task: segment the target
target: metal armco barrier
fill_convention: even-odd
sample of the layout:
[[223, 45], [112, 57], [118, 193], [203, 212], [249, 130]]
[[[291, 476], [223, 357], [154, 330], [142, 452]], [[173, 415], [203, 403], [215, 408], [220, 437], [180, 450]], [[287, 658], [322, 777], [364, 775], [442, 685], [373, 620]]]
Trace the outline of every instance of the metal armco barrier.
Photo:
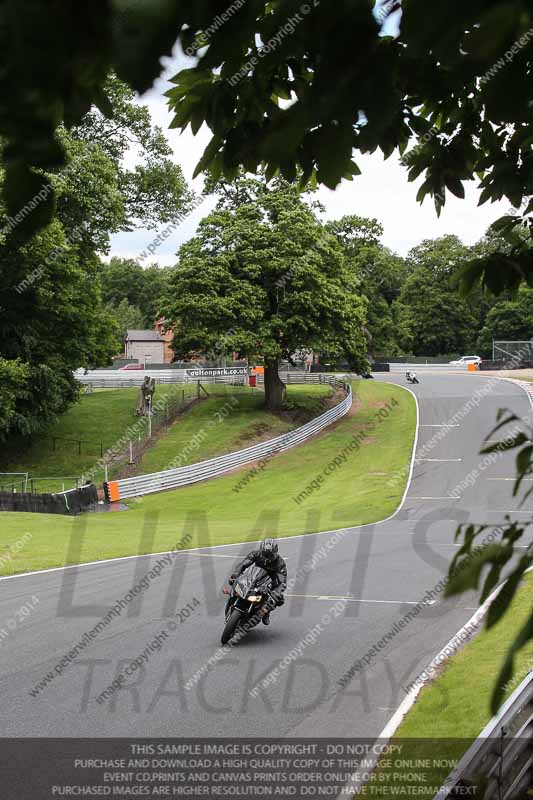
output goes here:
[[221, 475], [236, 468], [280, 453], [304, 442], [344, 416], [352, 407], [352, 392], [350, 386], [343, 384], [347, 391], [347, 396], [341, 403], [301, 427], [268, 441], [228, 454], [191, 465], [121, 480], [104, 483], [105, 498], [111, 502], [144, 495], [188, 485]]
[[509, 800], [520, 797], [526, 797], [526, 790], [533, 788], [533, 670], [528, 675], [503, 706], [499, 713], [488, 724], [435, 796], [434, 800], [464, 796], [468, 787], [483, 787], [484, 793], [477, 792], [474, 796], [480, 800]]

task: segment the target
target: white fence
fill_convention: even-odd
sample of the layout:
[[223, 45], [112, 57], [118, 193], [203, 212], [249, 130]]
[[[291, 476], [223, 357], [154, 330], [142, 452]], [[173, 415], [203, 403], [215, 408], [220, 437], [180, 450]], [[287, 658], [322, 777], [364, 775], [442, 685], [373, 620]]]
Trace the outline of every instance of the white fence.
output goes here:
[[406, 371], [423, 372], [430, 372], [434, 371], [439, 372], [450, 372], [463, 373], [468, 371], [468, 367], [466, 364], [460, 365], [443, 364], [395, 363], [390, 363], [389, 365], [391, 373], [405, 373]]
[[82, 385], [90, 385], [94, 388], [119, 388], [140, 387], [143, 383], [146, 376], [154, 377], [156, 384], [179, 384], [196, 382], [200, 381], [205, 384], [228, 383], [241, 385], [248, 382], [248, 375], [241, 375], [206, 377], [200, 378], [189, 375], [186, 369], [148, 370], [96, 370], [90, 371], [86, 374], [82, 371], [76, 372], [74, 376]]
[[[196, 382], [201, 381], [204, 385], [222, 383], [238, 385], [248, 384], [248, 375], [209, 376], [199, 378], [193, 375], [189, 375], [186, 369], [149, 370], [93, 370], [86, 374], [82, 371], [75, 372], [75, 378], [84, 385], [90, 385], [94, 388], [118, 388], [139, 387], [143, 384], [145, 376], [153, 377], [157, 384], [176, 384]], [[342, 375], [330, 373], [308, 373], [296, 371], [280, 371], [279, 375], [282, 381], [287, 384], [307, 383], [311, 384], [330, 383], [333, 378], [343, 378], [356, 379], [356, 375]], [[261, 374], [257, 374], [257, 385], [263, 385], [265, 377]]]
[[352, 405], [352, 388], [334, 378], [326, 382], [333, 384], [342, 383], [348, 394], [340, 403], [315, 419], [296, 429], [273, 439], [238, 451], [191, 465], [116, 481], [110, 481], [104, 484], [106, 498], [111, 501], [140, 496], [191, 484], [219, 476], [234, 469], [277, 454], [301, 444], [347, 414]]
[[[360, 376], [347, 374], [325, 373], [308, 373], [293, 371], [295, 372], [283, 372], [279, 371], [279, 376], [283, 383], [288, 384], [309, 384], [313, 385], [324, 384], [331, 384], [335, 381], [355, 380]], [[257, 385], [264, 385], [264, 374], [257, 374]]]

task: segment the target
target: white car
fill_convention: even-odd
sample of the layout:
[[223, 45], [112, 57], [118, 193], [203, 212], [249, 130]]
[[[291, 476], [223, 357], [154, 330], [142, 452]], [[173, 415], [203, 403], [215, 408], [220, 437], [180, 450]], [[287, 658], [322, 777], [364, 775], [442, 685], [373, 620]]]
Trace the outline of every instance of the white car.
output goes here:
[[458, 366], [462, 366], [466, 365], [473, 364], [479, 365], [482, 360], [479, 356], [464, 356], [459, 359], [451, 361], [450, 365]]

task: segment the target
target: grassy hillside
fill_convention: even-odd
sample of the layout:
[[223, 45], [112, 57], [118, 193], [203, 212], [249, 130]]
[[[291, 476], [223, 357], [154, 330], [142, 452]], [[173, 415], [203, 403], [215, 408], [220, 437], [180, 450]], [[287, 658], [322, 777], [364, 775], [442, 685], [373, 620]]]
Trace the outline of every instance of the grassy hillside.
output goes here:
[[[213, 396], [194, 407], [177, 423], [173, 425], [155, 445], [148, 450], [135, 470], [135, 474], [145, 474], [165, 469], [179, 453], [185, 454], [179, 465], [185, 465], [244, 448], [262, 440], [275, 438], [325, 411], [324, 400], [331, 395], [331, 389], [326, 385], [288, 387], [288, 405], [291, 413], [281, 417], [268, 412], [263, 408], [264, 396], [261, 392], [244, 392]], [[209, 437], [201, 441], [191, 452], [186, 447], [195, 433], [204, 429], [209, 423]]]
[[[210, 427], [208, 439], [182, 463], [190, 463], [247, 446], [263, 438], [271, 438], [324, 411], [324, 401], [332, 392], [328, 386], [295, 386], [289, 388], [289, 405], [293, 412], [284, 419], [268, 413], [262, 407], [263, 395], [246, 387], [205, 386], [211, 396], [207, 399], [202, 392], [202, 402], [190, 408], [172, 424], [147, 441], [147, 420], [134, 415], [139, 388], [105, 390], [81, 396], [78, 402], [44, 433], [34, 436], [30, 446], [18, 441], [1, 450], [0, 472], [27, 473], [33, 478], [36, 491], [60, 491], [74, 486], [76, 477], [93, 468], [104, 453], [118, 444], [126, 454], [128, 440], [146, 442], [147, 447], [130, 474], [140, 474], [164, 469], [181, 451], [192, 435], [210, 420], [224, 422]], [[165, 398], [172, 404], [196, 397], [196, 385], [157, 386], [155, 401]], [[123, 460], [111, 463], [108, 470], [110, 478], [121, 472], [127, 460], [125, 455]], [[98, 469], [92, 478], [95, 484], [104, 480], [104, 469]]]
[[[0, 472], [28, 472], [35, 478], [74, 478], [92, 467], [99, 460], [102, 445], [104, 452], [115, 445], [131, 426], [135, 426], [136, 433], [142, 437], [146, 436], [146, 421], [135, 416], [135, 411], [138, 388], [120, 389], [99, 391], [89, 395], [82, 395], [77, 403], [44, 432], [33, 437], [29, 446], [20, 441], [14, 442], [9, 446], [3, 446], [0, 458]], [[35, 481], [35, 488], [39, 491], [61, 491], [62, 480], [49, 481]], [[157, 386], [155, 400], [164, 397], [176, 397], [177, 386]], [[195, 386], [191, 385], [186, 387], [187, 395], [194, 396]], [[73, 480], [65, 480], [66, 489], [76, 484]], [[104, 472], [100, 469], [95, 479], [101, 480]], [[53, 437], [59, 437], [56, 442], [56, 451], [53, 450]], [[79, 454], [78, 438], [84, 440]], [[180, 397], [183, 386], [178, 388]]]
[[[170, 550], [185, 531], [193, 533], [192, 546], [254, 540], [268, 532], [287, 536], [376, 521], [395, 511], [404, 491], [405, 469], [410, 460], [416, 423], [416, 407], [412, 395], [400, 387], [378, 382], [357, 382], [358, 399], [353, 413], [307, 444], [275, 457], [253, 476], [251, 468], [244, 468], [236, 473], [178, 490], [148, 496], [131, 502], [131, 510], [109, 514], [91, 514], [75, 519], [60, 516], [0, 513], [1, 542], [6, 547], [22, 538], [27, 531], [32, 534], [31, 542], [2, 567], [6, 573], [147, 552], [140, 542], [145, 521], [153, 527], [154, 537], [149, 552]], [[70, 539], [81, 547], [78, 553], [69, 552]], [[359, 449], [347, 451], [355, 436], [360, 443]], [[340, 466], [324, 473], [336, 458], [343, 462]], [[403, 480], [390, 482], [390, 478], [400, 472]], [[298, 496], [307, 491], [309, 496], [297, 503]]]

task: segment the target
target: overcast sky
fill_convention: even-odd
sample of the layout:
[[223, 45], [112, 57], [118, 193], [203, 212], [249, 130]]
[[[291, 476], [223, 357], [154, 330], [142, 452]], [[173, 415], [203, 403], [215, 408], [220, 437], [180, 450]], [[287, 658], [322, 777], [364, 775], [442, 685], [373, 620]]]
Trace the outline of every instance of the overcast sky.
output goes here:
[[[378, 219], [384, 227], [383, 243], [402, 256], [423, 239], [433, 238], [452, 233], [457, 235], [467, 244], [472, 244], [480, 238], [492, 222], [508, 210], [509, 204], [505, 202], [478, 206], [479, 193], [472, 182], [466, 184], [466, 198], [461, 200], [447, 194], [445, 207], [437, 219], [432, 199], [427, 198], [421, 206], [415, 199], [422, 178], [413, 183], [407, 182], [407, 172], [399, 163], [396, 154], [385, 161], [379, 153], [366, 156], [357, 154], [355, 159], [363, 173], [351, 182], [344, 180], [334, 192], [322, 186], [319, 192], [319, 198], [325, 207], [327, 219], [335, 219], [349, 213]], [[195, 137], [189, 129], [183, 133], [168, 128], [173, 116], [168, 110], [164, 92], [169, 87], [168, 78], [184, 67], [192, 66], [195, 61], [176, 54], [167, 64], [165, 75], [150, 92], [139, 98], [139, 102], [148, 106], [154, 122], [163, 128], [187, 180], [191, 183], [194, 169], [211, 137], [210, 131], [204, 126]], [[199, 221], [208, 213], [215, 203], [210, 197], [160, 246], [153, 260], [165, 266], [176, 263], [176, 254], [181, 244], [193, 236]], [[114, 236], [110, 255], [135, 259], [157, 235], [157, 231], [140, 230]], [[201, 176], [191, 184], [200, 191], [203, 182]]]

